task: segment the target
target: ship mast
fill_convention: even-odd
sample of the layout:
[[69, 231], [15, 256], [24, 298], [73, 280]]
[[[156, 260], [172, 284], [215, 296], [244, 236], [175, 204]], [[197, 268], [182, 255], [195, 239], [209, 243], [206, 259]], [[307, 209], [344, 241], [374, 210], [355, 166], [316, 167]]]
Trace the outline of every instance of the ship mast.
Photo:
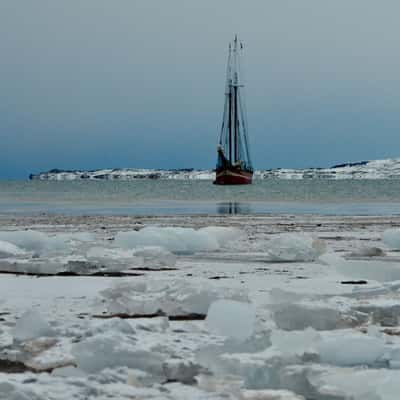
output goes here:
[[234, 66], [232, 87], [233, 89], [233, 105], [234, 127], [234, 141], [233, 139], [234, 147], [234, 152], [233, 163], [239, 162], [239, 139], [238, 141], [239, 135], [239, 129], [238, 106], [238, 81], [237, 58], [238, 60], [237, 53], [237, 35], [235, 35], [233, 53]]
[[244, 99], [244, 92], [241, 62], [243, 46], [236, 34], [233, 41], [229, 46], [229, 49], [226, 76], [223, 117], [217, 150], [218, 157], [217, 159], [215, 184], [223, 185], [228, 184], [248, 184], [252, 183], [253, 173], [253, 169], [250, 157], [248, 136], [247, 133], [247, 124], [246, 111]]
[[232, 79], [231, 72], [232, 74], [230, 62], [231, 64], [231, 44], [229, 44], [228, 70], [229, 75], [228, 76], [228, 90], [227, 94], [228, 98], [228, 159], [232, 164], [232, 143], [234, 143], [232, 140], [232, 120], [235, 121], [232, 118]]
[[229, 46], [226, 75], [225, 100], [222, 125], [219, 138], [218, 151], [219, 156], [218, 161], [219, 165], [224, 165], [239, 166], [252, 171], [247, 133], [247, 126], [245, 105], [242, 92], [243, 86], [239, 76], [241, 72], [241, 59], [243, 47], [242, 43], [238, 39], [236, 34], [233, 42]]

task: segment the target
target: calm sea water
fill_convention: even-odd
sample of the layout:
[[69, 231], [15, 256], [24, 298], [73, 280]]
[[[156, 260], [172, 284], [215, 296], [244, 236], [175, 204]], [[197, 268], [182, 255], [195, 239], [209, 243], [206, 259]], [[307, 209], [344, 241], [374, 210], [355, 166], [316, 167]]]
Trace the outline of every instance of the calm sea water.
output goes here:
[[58, 182], [46, 181], [0, 181], [0, 213], [34, 214], [44, 212], [70, 214], [116, 214], [151, 215], [174, 214], [197, 214], [300, 213], [350, 215], [379, 215], [400, 214], [400, 180], [344, 180], [340, 181], [320, 180], [304, 180], [300, 181], [278, 180], [255, 181], [253, 185], [245, 186], [215, 186], [209, 181], [147, 180], [139, 180], [133, 182], [111, 181], [62, 181]]

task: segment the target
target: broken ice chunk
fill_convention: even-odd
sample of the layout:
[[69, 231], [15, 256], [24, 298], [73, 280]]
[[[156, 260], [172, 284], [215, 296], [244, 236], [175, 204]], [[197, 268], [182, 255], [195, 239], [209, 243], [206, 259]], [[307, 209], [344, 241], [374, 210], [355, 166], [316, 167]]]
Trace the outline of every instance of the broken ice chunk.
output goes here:
[[331, 330], [355, 326], [364, 322], [367, 317], [365, 314], [347, 313], [349, 314], [344, 313], [337, 309], [322, 305], [304, 304], [299, 303], [295, 304], [287, 303], [289, 304], [280, 304], [273, 307], [274, 311], [273, 316], [276, 324], [279, 329], [291, 331], [294, 330], [306, 329], [307, 327], [311, 327], [316, 330]]
[[341, 366], [352, 366], [361, 365], [372, 366], [378, 362], [383, 360], [386, 352], [386, 348], [383, 339], [376, 337], [359, 333], [348, 333], [345, 335], [341, 334], [332, 336], [331, 338], [325, 338], [317, 343], [316, 347], [320, 355], [321, 362]]
[[[227, 375], [222, 377], [212, 374], [209, 373], [205, 374], [201, 374], [196, 377], [196, 380], [199, 388], [208, 392], [214, 392], [223, 393], [224, 398], [229, 399], [238, 399], [243, 400], [240, 396], [240, 392], [243, 386], [243, 380], [240, 376]], [[231, 394], [231, 396], [228, 395]]]
[[94, 246], [88, 249], [86, 253], [87, 259], [92, 260], [98, 261], [111, 260], [131, 260], [134, 256], [134, 252], [131, 250], [126, 250], [118, 248], [110, 248]]
[[158, 246], [163, 247], [173, 252], [191, 252], [203, 250], [215, 250], [219, 247], [214, 241], [205, 234], [201, 235], [192, 228], [164, 227], [150, 227], [152, 226], [143, 228], [139, 231], [121, 232], [118, 233], [115, 238], [115, 244], [123, 248], [134, 248], [148, 246]]
[[400, 249], [400, 229], [396, 228], [394, 229], [389, 229], [383, 232], [382, 239], [385, 244], [389, 247], [393, 249]]
[[95, 236], [93, 233], [89, 232], [73, 232], [71, 233], [58, 233], [57, 232], [56, 237], [65, 241], [89, 242], [91, 242], [95, 240]]
[[254, 331], [254, 326], [256, 317], [255, 308], [252, 304], [230, 300], [217, 300], [211, 304], [206, 317], [206, 324], [209, 330], [214, 333], [220, 335], [234, 338], [240, 340], [244, 340], [252, 335]]
[[308, 387], [314, 389], [307, 398], [324, 399], [380, 400], [399, 400], [398, 390], [400, 375], [400, 371], [391, 371], [384, 368], [379, 369], [324, 367], [324, 369], [312, 367], [306, 372]]
[[302, 396], [286, 390], [273, 390], [269, 389], [261, 390], [256, 390], [247, 389], [242, 390], [240, 399], [243, 400], [304, 400], [304, 397]]
[[271, 261], [315, 261], [319, 256], [325, 252], [325, 244], [321, 241], [307, 234], [299, 233], [289, 233], [276, 236], [267, 243], [267, 252]]
[[187, 281], [181, 280], [174, 281], [166, 280], [148, 281], [138, 281], [134, 282], [127, 282], [114, 284], [111, 288], [106, 289], [100, 292], [102, 299], [96, 305], [97, 312], [105, 311], [108, 315], [125, 313], [130, 315], [147, 314], [153, 314], [159, 312], [169, 316], [173, 316], [193, 314], [200, 314], [205, 315], [208, 311], [210, 304], [214, 301], [222, 298], [243, 301], [247, 301], [248, 297], [246, 293], [241, 290], [225, 288], [216, 288], [208, 283], [204, 285], [188, 285]]
[[0, 258], [5, 258], [24, 254], [25, 253], [22, 249], [15, 245], [9, 242], [0, 240]]
[[84, 334], [84, 336], [88, 337], [101, 334], [112, 332], [116, 333], [117, 332], [123, 334], [127, 336], [134, 336], [135, 332], [134, 328], [130, 325], [128, 321], [123, 319], [117, 318], [112, 318], [108, 320], [103, 322], [102, 320], [100, 324], [90, 327]]
[[218, 243], [220, 247], [225, 247], [225, 246], [242, 238], [243, 236], [243, 232], [236, 228], [216, 226], [210, 226], [201, 228], [197, 231], [200, 233], [204, 233], [211, 237], [215, 238]]
[[91, 233], [86, 232], [68, 233], [56, 233], [51, 236], [43, 232], [32, 230], [24, 230], [22, 231], [0, 231], [0, 241], [5, 241], [13, 244], [24, 250], [33, 252], [39, 255], [68, 250], [70, 246], [71, 242], [87, 242], [95, 239]]
[[357, 280], [363, 279], [370, 280], [374, 280], [380, 282], [384, 282], [400, 280], [400, 267], [398, 263], [375, 260], [346, 260], [336, 254], [330, 253], [320, 256], [321, 261], [336, 268], [339, 273]]
[[177, 257], [169, 251], [161, 247], [157, 246], [147, 246], [142, 248], [135, 251], [134, 253], [136, 257], [141, 257], [143, 261], [143, 265], [150, 268], [157, 269], [164, 267], [174, 267], [176, 263]]
[[277, 330], [273, 331], [271, 335], [272, 349], [277, 350], [281, 355], [289, 358], [292, 357], [302, 357], [306, 354], [312, 355], [317, 353], [314, 347], [320, 340], [320, 336], [313, 328], [308, 328], [304, 330], [294, 331], [283, 331]]
[[65, 246], [65, 241], [63, 238], [51, 237], [42, 232], [31, 230], [24, 231], [0, 231], [0, 240], [5, 241], [12, 243], [17, 246], [29, 251], [33, 251], [38, 253], [42, 253], [55, 250], [63, 249]]
[[56, 368], [51, 372], [52, 376], [67, 377], [65, 378], [76, 377], [86, 377], [86, 375], [83, 371], [76, 367], [72, 365], [68, 366]]
[[100, 271], [112, 271], [112, 267], [104, 267], [101, 265], [94, 264], [93, 262], [85, 260], [82, 256], [77, 255], [75, 256], [67, 256], [53, 257], [45, 259], [26, 259], [10, 262], [2, 261], [2, 270], [6, 270], [13, 273], [22, 274], [53, 275], [64, 273], [68, 273], [80, 275], [86, 275]]
[[168, 381], [175, 381], [180, 382], [186, 384], [192, 384], [196, 383], [195, 377], [201, 373], [203, 369], [199, 364], [196, 364], [190, 361], [177, 359], [172, 359], [164, 363], [163, 368], [165, 376]]
[[14, 340], [19, 341], [24, 341], [44, 336], [54, 336], [55, 334], [54, 330], [50, 326], [47, 321], [43, 318], [41, 314], [35, 310], [27, 310], [17, 321], [14, 330]]
[[118, 333], [112, 333], [105, 335], [97, 335], [74, 345], [72, 349], [72, 354], [74, 355], [78, 368], [88, 373], [92, 373], [100, 371], [106, 368], [110, 368], [118, 366], [125, 366], [131, 368], [142, 370], [157, 376], [163, 376], [163, 370], [162, 366], [165, 358], [162, 354], [152, 351], [143, 350], [136, 347], [136, 341], [129, 340], [124, 336]]
[[17, 384], [19, 383], [11, 382], [4, 381], [0, 383], [0, 399], [15, 400], [40, 400], [44, 398], [36, 394], [31, 390], [21, 386]]
[[183, 252], [187, 253], [199, 251], [213, 251], [217, 250], [231, 240], [240, 238], [240, 231], [232, 228], [214, 227], [209, 227], [196, 230], [192, 228], [172, 227], [159, 227], [149, 226], [138, 231], [120, 232], [115, 236], [115, 244], [123, 248], [134, 248], [150, 246], [157, 246], [162, 247], [172, 252]]
[[369, 247], [365, 246], [353, 251], [348, 255], [351, 257], [380, 257], [385, 255], [385, 253], [381, 248], [377, 247]]

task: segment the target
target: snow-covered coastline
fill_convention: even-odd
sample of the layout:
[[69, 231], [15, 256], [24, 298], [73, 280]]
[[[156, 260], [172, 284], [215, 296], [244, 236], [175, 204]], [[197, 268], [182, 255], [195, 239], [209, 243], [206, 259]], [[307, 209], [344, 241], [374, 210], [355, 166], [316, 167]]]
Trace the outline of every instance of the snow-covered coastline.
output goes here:
[[[295, 180], [310, 179], [330, 179], [334, 180], [345, 179], [400, 179], [400, 159], [385, 159], [381, 160], [364, 161], [337, 165], [327, 168], [290, 169], [280, 168], [264, 170], [257, 170], [255, 173], [255, 179], [291, 179]], [[55, 169], [45, 172], [30, 175], [30, 179], [35, 180], [55, 180], [59, 181], [88, 179], [89, 180], [119, 180], [128, 181], [140, 179], [187, 180], [213, 180], [215, 176], [214, 170], [178, 169], [171, 170], [151, 169], [115, 168], [117, 169], [104, 169], [87, 171], [83, 170], [65, 170]]]
[[185, 180], [209, 180], [214, 179], [214, 172], [211, 170], [199, 170], [189, 169], [167, 170], [122, 168], [117, 168], [113, 169], [104, 169], [87, 171], [83, 170], [67, 170], [53, 169], [49, 171], [36, 174], [31, 174], [29, 178], [33, 180], [71, 181], [72, 180], [119, 180], [128, 181], [142, 179], [162, 179]]

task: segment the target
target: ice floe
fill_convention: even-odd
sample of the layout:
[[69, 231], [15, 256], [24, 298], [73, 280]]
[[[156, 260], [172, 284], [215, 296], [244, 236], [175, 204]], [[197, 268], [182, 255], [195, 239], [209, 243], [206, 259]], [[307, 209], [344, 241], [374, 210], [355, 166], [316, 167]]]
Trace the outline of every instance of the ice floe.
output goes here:
[[382, 248], [376, 247], [363, 246], [349, 253], [349, 257], [380, 257], [385, 256], [385, 253]]
[[0, 240], [6, 241], [11, 243], [25, 250], [35, 252], [39, 254], [46, 252], [58, 250], [65, 248], [65, 242], [64, 238], [56, 237], [58, 236], [51, 237], [43, 232], [31, 230], [24, 231], [0, 231]]
[[[295, 363], [307, 355], [311, 355], [315, 356], [317, 353], [315, 346], [320, 340], [320, 334], [311, 328], [306, 328], [308, 329], [289, 332], [288, 331], [274, 330], [271, 334], [271, 347], [265, 351], [266, 358], [277, 359], [277, 355], [286, 363]], [[316, 357], [307, 356], [311, 359]]]
[[15, 245], [9, 242], [0, 240], [0, 258], [5, 258], [9, 257], [22, 255], [25, 253], [22, 249]]
[[242, 390], [240, 400], [305, 400], [303, 396], [294, 393], [286, 390]]
[[320, 260], [335, 268], [337, 272], [343, 275], [357, 280], [362, 279], [372, 280], [380, 282], [386, 282], [400, 280], [400, 266], [397, 262], [376, 260], [347, 260], [333, 253], [328, 253], [321, 256]]
[[90, 324], [88, 328], [83, 335], [86, 337], [91, 337], [97, 335], [110, 333], [111, 334], [122, 334], [133, 337], [135, 333], [135, 329], [125, 320], [118, 318], [113, 318], [105, 321], [101, 321], [97, 324]]
[[396, 228], [392, 229], [389, 229], [384, 231], [382, 235], [382, 239], [385, 244], [389, 247], [393, 249], [400, 249], [400, 229]]
[[87, 260], [109, 266], [120, 266], [119, 270], [124, 267], [128, 268], [132, 267], [153, 269], [172, 268], [175, 266], [177, 260], [177, 256], [162, 247], [156, 246], [147, 246], [134, 249], [125, 249], [117, 247], [101, 247], [97, 246], [87, 249], [86, 256]]
[[256, 317], [255, 307], [249, 303], [240, 302], [231, 300], [221, 299], [212, 303], [208, 310], [206, 321], [206, 325], [210, 331], [216, 334], [228, 337], [231, 337], [238, 340], [243, 340], [249, 337], [253, 334]]
[[41, 400], [43, 398], [33, 392], [35, 391], [28, 389], [21, 387], [23, 386], [16, 385], [6, 381], [0, 383], [0, 399], [9, 400]]
[[114, 264], [104, 265], [100, 263], [89, 261], [82, 256], [77, 255], [75, 256], [63, 256], [47, 258], [47, 259], [36, 258], [29, 260], [24, 259], [22, 260], [0, 261], [0, 269], [4, 272], [6, 271], [10, 273], [36, 275], [55, 275], [59, 274], [84, 275], [88, 275], [98, 273], [108, 273], [121, 271], [125, 267], [118, 264]]
[[282, 234], [272, 238], [269, 242], [266, 243], [266, 251], [270, 261], [287, 261], [291, 262], [298, 261], [315, 261], [319, 256], [325, 252], [325, 246], [323, 242], [312, 237], [311, 235], [299, 233], [288, 233], [286, 234]]
[[159, 246], [173, 252], [184, 253], [188, 253], [202, 251], [213, 251], [217, 250], [228, 242], [241, 237], [241, 232], [235, 228], [213, 227], [208, 227], [199, 229], [175, 227], [158, 227], [150, 226], [137, 231], [119, 232], [115, 238], [115, 244], [123, 248], [134, 248], [146, 246]]
[[89, 248], [86, 252], [86, 259], [95, 261], [112, 260], [124, 260], [122, 261], [131, 260], [134, 258], [134, 250], [129, 250], [118, 248], [99, 246], [94, 246]]
[[23, 341], [33, 339], [44, 336], [54, 336], [55, 332], [44, 318], [38, 311], [32, 309], [25, 312], [17, 321], [15, 325], [14, 332], [13, 336], [16, 341]]
[[21, 231], [0, 231], [0, 241], [3, 241], [11, 243], [27, 251], [30, 251], [40, 255], [53, 252], [65, 250], [70, 242], [87, 242], [94, 239], [94, 235], [88, 232], [68, 233], [56, 233], [51, 236], [43, 232], [31, 230], [25, 230]]
[[346, 336], [342, 332], [325, 338], [317, 343], [316, 347], [322, 363], [330, 364], [340, 366], [382, 366], [387, 356], [387, 349], [384, 341], [382, 338], [358, 332], [346, 332]]
[[196, 376], [206, 371], [201, 365], [187, 360], [173, 359], [163, 363], [163, 370], [165, 377], [167, 381], [171, 381], [180, 382], [186, 384], [196, 384]]
[[321, 399], [337, 399], [344, 400], [348, 399], [361, 400], [398, 400], [398, 382], [400, 378], [400, 371], [389, 371], [385, 369], [368, 369], [362, 368], [358, 369], [342, 368], [328, 368], [324, 370], [311, 369], [305, 373], [309, 389], [313, 388], [313, 392]]
[[215, 301], [222, 298], [243, 301], [248, 301], [247, 292], [242, 290], [227, 288], [216, 288], [208, 283], [200, 285], [189, 285], [183, 281], [151, 281], [139, 280], [133, 283], [127, 282], [118, 283], [108, 289], [104, 290], [100, 293], [101, 297], [95, 308], [97, 312], [101, 312], [110, 315], [117, 314], [140, 315], [144, 315], [160, 313], [170, 316], [191, 314], [206, 315], [211, 304]]
[[134, 257], [141, 258], [143, 267], [154, 269], [161, 269], [165, 267], [173, 268], [177, 262], [177, 258], [174, 254], [167, 250], [161, 247], [155, 246], [149, 246], [141, 248], [134, 251]]
[[[146, 269], [157, 270], [165, 268], [174, 268], [176, 261], [176, 256], [163, 248], [155, 247], [147, 247], [136, 250], [127, 250], [119, 248], [91, 247], [87, 250], [85, 255], [73, 254], [56, 255], [43, 257], [14, 257], [0, 260], [0, 271], [21, 274], [53, 275], [60, 274], [64, 274], [87, 275], [99, 273], [109, 274], [114, 273], [128, 271], [132, 269]], [[21, 252], [22, 256], [25, 256], [25, 252]]]
[[356, 326], [366, 321], [366, 315], [352, 310], [347, 310], [347, 312], [342, 309], [335, 308], [327, 304], [322, 304], [318, 303], [314, 304], [311, 301], [307, 303], [289, 303], [279, 304], [271, 306], [273, 313], [273, 318], [278, 328], [284, 330], [302, 330], [310, 327], [316, 330], [330, 330], [339, 329]]
[[103, 369], [119, 366], [123, 366], [146, 371], [157, 377], [163, 377], [163, 369], [162, 365], [165, 360], [165, 356], [154, 351], [150, 351], [142, 350], [137, 344], [133, 337], [130, 341], [125, 335], [114, 333], [111, 335], [96, 335], [81, 342], [74, 345], [72, 349], [72, 353], [75, 358], [77, 366], [82, 370], [89, 373], [97, 372]]

